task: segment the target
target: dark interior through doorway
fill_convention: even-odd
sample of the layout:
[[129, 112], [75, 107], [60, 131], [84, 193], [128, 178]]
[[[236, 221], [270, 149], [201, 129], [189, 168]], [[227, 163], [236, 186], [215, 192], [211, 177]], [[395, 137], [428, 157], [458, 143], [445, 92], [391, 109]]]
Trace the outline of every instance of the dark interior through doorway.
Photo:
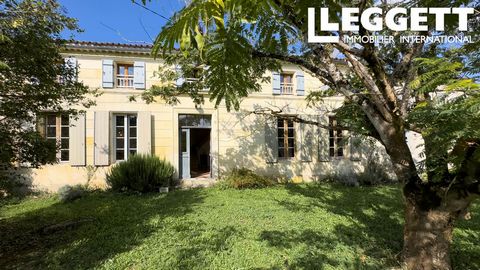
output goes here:
[[211, 165], [210, 162], [210, 138], [211, 128], [191, 128], [190, 131], [190, 162], [191, 178], [209, 178], [210, 176]]

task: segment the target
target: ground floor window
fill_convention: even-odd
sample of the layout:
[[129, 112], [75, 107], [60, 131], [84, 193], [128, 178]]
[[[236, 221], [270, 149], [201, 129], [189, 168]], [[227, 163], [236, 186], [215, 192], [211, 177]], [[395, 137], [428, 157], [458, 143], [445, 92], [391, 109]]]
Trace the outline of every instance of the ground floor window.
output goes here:
[[329, 117], [329, 156], [332, 157], [342, 157], [344, 156], [343, 143], [343, 130], [337, 125], [337, 121], [335, 117]]
[[291, 120], [278, 118], [277, 123], [278, 145], [278, 158], [293, 158], [295, 155], [295, 135], [294, 122]]
[[137, 153], [137, 116], [129, 114], [115, 114], [114, 117], [114, 133], [115, 137], [114, 141], [115, 157], [116, 161], [120, 161], [128, 159], [129, 155]]
[[40, 127], [43, 129], [43, 134], [45, 134], [46, 139], [55, 143], [58, 147], [57, 158], [61, 161], [69, 161], [70, 156], [69, 149], [69, 136], [70, 138], [69, 129], [69, 119], [68, 115], [61, 115], [52, 113], [50, 114], [45, 114], [42, 121], [39, 123], [44, 123], [44, 127]]

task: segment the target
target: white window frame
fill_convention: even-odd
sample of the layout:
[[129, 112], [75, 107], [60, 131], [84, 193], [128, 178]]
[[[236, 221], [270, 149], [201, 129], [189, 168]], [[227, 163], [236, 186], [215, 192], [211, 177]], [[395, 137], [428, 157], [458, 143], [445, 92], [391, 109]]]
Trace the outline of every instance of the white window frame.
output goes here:
[[[113, 154], [115, 162], [119, 162], [127, 160], [131, 153], [129, 152], [133, 151], [138, 152], [138, 114], [113, 114], [113, 132], [114, 137], [113, 139], [114, 145]], [[124, 132], [123, 137], [117, 137], [117, 127], [124, 127]], [[117, 117], [123, 117], [123, 126], [117, 126]], [[123, 159], [117, 159], [117, 150], [123, 150]], [[132, 139], [136, 139], [136, 148], [131, 148], [129, 144]], [[134, 126], [130, 125], [130, 117], [136, 117], [136, 125]], [[120, 148], [117, 144], [117, 139], [121, 139], [119, 138], [123, 138], [123, 144]], [[131, 128], [136, 128], [136, 136], [134, 137], [131, 136]]]

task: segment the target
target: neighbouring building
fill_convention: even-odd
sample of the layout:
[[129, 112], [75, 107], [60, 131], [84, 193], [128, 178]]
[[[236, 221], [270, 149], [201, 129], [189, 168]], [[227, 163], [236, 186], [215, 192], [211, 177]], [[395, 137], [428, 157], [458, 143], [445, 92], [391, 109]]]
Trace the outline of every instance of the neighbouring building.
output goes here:
[[[326, 176], [339, 171], [361, 171], [366, 163], [364, 148], [352, 143], [340, 144], [343, 138], [351, 139], [347, 132], [335, 127], [335, 117], [328, 112], [341, 105], [342, 97], [328, 97], [321, 108], [308, 108], [304, 97], [311, 91], [322, 89], [321, 82], [294, 65], [285, 64], [281, 73], [272, 72], [266, 75], [271, 76], [271, 80], [262, 84], [262, 91], [252, 94], [243, 100], [240, 110], [228, 112], [222, 104], [217, 108], [206, 99], [205, 104], [197, 108], [189, 97], [180, 97], [180, 104], [170, 105], [161, 100], [147, 105], [141, 98], [131, 102], [129, 98], [161, 82], [155, 74], [163, 60], [151, 58], [149, 46], [88, 42], [76, 42], [68, 45], [63, 53], [67, 63], [78, 67], [78, 80], [102, 93], [96, 100], [96, 106], [90, 108], [76, 119], [48, 112], [39, 121], [39, 130], [49, 139], [59, 141], [58, 163], [31, 170], [30, 177], [34, 188], [55, 191], [62, 186], [89, 182], [93, 185], [105, 186], [105, 174], [113, 164], [125, 160], [131, 155], [137, 153], [151, 153], [172, 163], [177, 169], [176, 177], [195, 185], [218, 177], [228, 170], [245, 167], [258, 173], [279, 176], [296, 181], [306, 181], [319, 180]], [[305, 119], [315, 120], [330, 126], [329, 130], [312, 125], [298, 123], [285, 118], [253, 113], [261, 108], [282, 109], [282, 115], [298, 115]]]

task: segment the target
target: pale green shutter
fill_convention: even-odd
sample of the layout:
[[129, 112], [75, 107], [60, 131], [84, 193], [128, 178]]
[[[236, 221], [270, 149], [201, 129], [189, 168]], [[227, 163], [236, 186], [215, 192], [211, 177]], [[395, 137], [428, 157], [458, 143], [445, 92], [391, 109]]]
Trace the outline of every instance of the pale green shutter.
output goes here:
[[[301, 161], [305, 162], [309, 162], [312, 161], [313, 151], [314, 137], [314, 133], [316, 128], [315, 125], [302, 123], [299, 123], [299, 127], [300, 147], [297, 148], [300, 149], [300, 157]], [[308, 115], [303, 115], [305, 116], [299, 116], [303, 119], [308, 120], [314, 120], [312, 116]]]
[[69, 144], [70, 156], [70, 164], [73, 166], [86, 166], [86, 155], [85, 134], [86, 130], [85, 125], [85, 114], [79, 114], [76, 119], [72, 117], [70, 119], [70, 128], [69, 132], [70, 140]]
[[265, 154], [266, 162], [269, 163], [273, 163], [277, 162], [278, 158], [278, 146], [277, 125], [277, 121], [276, 117], [265, 116]]
[[150, 112], [139, 112], [137, 116], [137, 120], [138, 126], [137, 134], [138, 138], [137, 143], [137, 151], [138, 153], [149, 154], [153, 151], [151, 150], [152, 146], [151, 143], [152, 139], [152, 135], [151, 124], [152, 121]]
[[[330, 161], [329, 150], [329, 133], [328, 129], [319, 126], [318, 131], [318, 160], [321, 162], [328, 162]], [[328, 116], [326, 115], [321, 115], [317, 118], [319, 119], [319, 123], [323, 126], [328, 126]]]
[[110, 163], [109, 155], [110, 157], [110, 141], [109, 136], [111, 127], [110, 126], [110, 113], [107, 111], [96, 111], [94, 118], [94, 164], [97, 166], [108, 166]]

